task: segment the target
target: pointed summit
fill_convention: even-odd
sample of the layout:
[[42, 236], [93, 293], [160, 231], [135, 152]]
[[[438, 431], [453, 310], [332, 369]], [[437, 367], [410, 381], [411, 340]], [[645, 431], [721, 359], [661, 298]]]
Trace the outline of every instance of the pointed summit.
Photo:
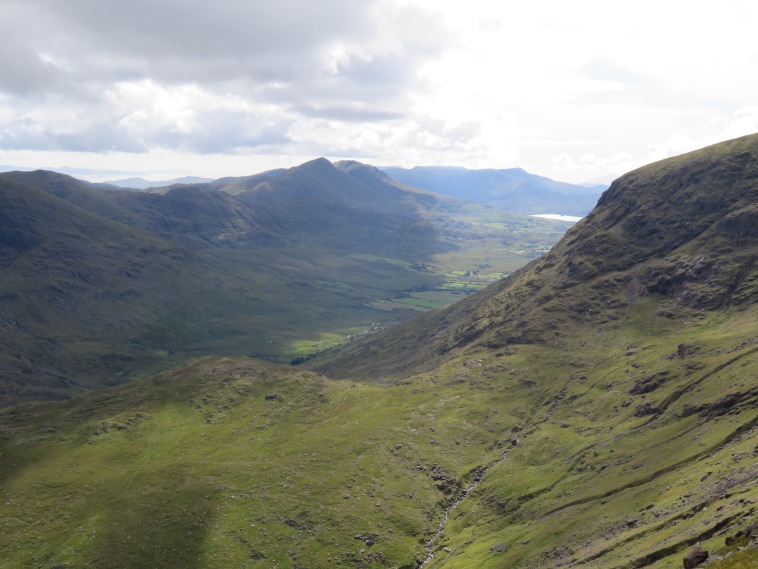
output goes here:
[[308, 172], [313, 173], [317, 173], [321, 174], [335, 169], [335, 168], [331, 161], [323, 157], [322, 157], [309, 161], [308, 161], [295, 168]]

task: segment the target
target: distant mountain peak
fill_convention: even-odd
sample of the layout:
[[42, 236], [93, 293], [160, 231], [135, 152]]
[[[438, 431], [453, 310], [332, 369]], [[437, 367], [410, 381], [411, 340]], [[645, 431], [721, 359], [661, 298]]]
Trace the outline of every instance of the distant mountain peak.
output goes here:
[[603, 189], [595, 187], [589, 188], [557, 181], [530, 173], [521, 168], [469, 170], [461, 167], [427, 166], [408, 169], [390, 167], [382, 169], [389, 175], [403, 184], [448, 196], [466, 199], [497, 208], [525, 215], [558, 214], [581, 217], [587, 214], [595, 205]]
[[322, 171], [326, 169], [334, 169], [333, 163], [324, 157], [320, 157], [306, 162], [294, 168], [308, 171], [309, 170], [318, 171]]
[[206, 178], [194, 176], [186, 176], [168, 180], [156, 181], [149, 180], [139, 177], [135, 177], [104, 182], [106, 184], [123, 188], [142, 189], [162, 187], [180, 184], [190, 184], [207, 183], [213, 181], [213, 178]]

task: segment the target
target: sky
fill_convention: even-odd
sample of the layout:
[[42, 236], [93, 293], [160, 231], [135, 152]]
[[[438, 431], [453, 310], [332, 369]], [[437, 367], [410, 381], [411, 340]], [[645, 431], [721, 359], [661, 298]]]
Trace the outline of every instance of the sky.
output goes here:
[[138, 175], [156, 180], [185, 175], [213, 177], [248, 175], [275, 168], [294, 166], [313, 158], [352, 159], [378, 166], [458, 166], [470, 168], [521, 168], [553, 179], [577, 183], [611, 179], [638, 166], [758, 130], [758, 3], [753, 0], [638, 0], [634, 2], [533, 0], [529, 2], [475, 0], [329, 0], [0, 0], [0, 166], [88, 169], [81, 177], [96, 181]]

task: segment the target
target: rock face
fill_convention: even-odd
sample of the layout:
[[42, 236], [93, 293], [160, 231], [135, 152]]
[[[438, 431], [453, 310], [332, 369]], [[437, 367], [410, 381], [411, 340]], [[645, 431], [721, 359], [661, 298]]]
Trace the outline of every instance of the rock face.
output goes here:
[[684, 569], [691, 569], [696, 567], [701, 564], [709, 558], [709, 552], [698, 545], [689, 553], [684, 557], [683, 561], [683, 565]]
[[660, 372], [662, 373], [648, 374], [640, 380], [636, 382], [634, 386], [629, 391], [630, 394], [636, 395], [645, 394], [653, 391], [660, 387], [666, 381], [665, 377], [669, 372]]
[[460, 482], [454, 477], [450, 475], [441, 468], [436, 465], [434, 465], [431, 470], [430, 476], [435, 482], [435, 484], [438, 489], [446, 494], [451, 494], [460, 488]]

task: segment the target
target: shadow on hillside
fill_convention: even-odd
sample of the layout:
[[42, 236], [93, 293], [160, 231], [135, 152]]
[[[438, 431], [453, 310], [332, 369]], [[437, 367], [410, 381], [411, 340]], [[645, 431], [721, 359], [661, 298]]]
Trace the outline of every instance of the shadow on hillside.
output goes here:
[[130, 483], [118, 496], [104, 504], [92, 555], [94, 567], [140, 567], [167, 568], [182, 567], [188, 569], [208, 566], [203, 556], [207, 534], [216, 516], [215, 489], [198, 477], [187, 476], [184, 467], [178, 465], [157, 473], [151, 472], [149, 481]]

